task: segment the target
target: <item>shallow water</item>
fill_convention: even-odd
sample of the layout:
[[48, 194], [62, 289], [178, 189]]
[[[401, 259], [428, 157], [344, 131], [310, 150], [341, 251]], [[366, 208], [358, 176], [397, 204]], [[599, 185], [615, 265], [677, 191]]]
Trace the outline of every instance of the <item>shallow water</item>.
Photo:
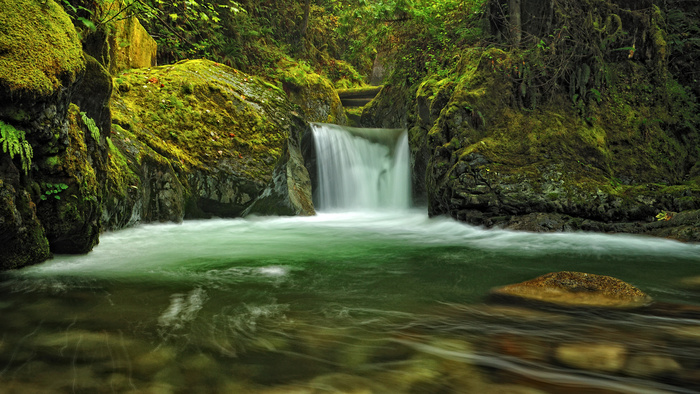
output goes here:
[[[423, 211], [410, 211], [321, 214], [315, 217], [268, 217], [146, 225], [103, 235], [94, 252], [84, 256], [60, 256], [44, 264], [4, 274], [0, 283], [0, 392], [286, 392], [488, 392], [531, 389], [535, 392], [689, 392], [700, 389], [700, 319], [700, 289], [683, 284], [683, 279], [700, 275], [700, 245], [643, 237], [577, 233], [539, 234], [480, 229], [442, 218], [428, 219]], [[490, 289], [563, 269], [615, 276], [640, 288], [658, 301], [673, 304], [667, 313], [544, 310], [485, 302]]]

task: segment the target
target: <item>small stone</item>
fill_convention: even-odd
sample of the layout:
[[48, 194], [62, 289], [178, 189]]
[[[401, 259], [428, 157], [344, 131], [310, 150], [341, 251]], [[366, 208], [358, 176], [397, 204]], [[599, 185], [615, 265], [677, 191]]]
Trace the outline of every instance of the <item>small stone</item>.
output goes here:
[[51, 357], [61, 359], [76, 359], [90, 361], [98, 361], [108, 359], [112, 357], [112, 352], [110, 348], [120, 346], [118, 341], [106, 333], [99, 333], [82, 330], [72, 330], [68, 331], [48, 334], [39, 336], [33, 341], [33, 345], [36, 350]]
[[546, 394], [546, 392], [534, 388], [522, 386], [514, 384], [490, 384], [482, 387], [483, 392], [487, 393], [496, 394]]
[[331, 393], [338, 394], [370, 394], [380, 392], [387, 392], [376, 383], [369, 379], [353, 375], [341, 373], [333, 373], [322, 375], [315, 378], [308, 384], [313, 389], [312, 393], [317, 394]]
[[491, 290], [491, 295], [497, 297], [514, 298], [555, 304], [563, 306], [580, 307], [630, 308], [645, 306], [651, 302], [651, 298], [635, 287], [618, 279], [608, 276], [576, 272], [553, 272], [525, 282], [505, 286]]
[[161, 347], [149, 352], [141, 355], [135, 359], [133, 364], [134, 372], [141, 376], [150, 376], [174, 363], [177, 356], [176, 352], [174, 349], [167, 347]]
[[700, 343], [700, 325], [669, 327], [665, 329], [674, 339], [696, 343]]
[[590, 371], [605, 372], [618, 372], [624, 367], [627, 357], [627, 350], [622, 344], [612, 344], [570, 343], [572, 344], [563, 344], [558, 347], [555, 352], [555, 356], [556, 360], [565, 365], [571, 367]]
[[692, 277], [688, 277], [681, 280], [681, 283], [685, 286], [691, 288], [700, 290], [700, 276], [696, 276]]
[[674, 374], [682, 370], [681, 366], [675, 359], [666, 356], [650, 355], [637, 355], [630, 358], [624, 371], [629, 375], [640, 377], [652, 377], [662, 375]]

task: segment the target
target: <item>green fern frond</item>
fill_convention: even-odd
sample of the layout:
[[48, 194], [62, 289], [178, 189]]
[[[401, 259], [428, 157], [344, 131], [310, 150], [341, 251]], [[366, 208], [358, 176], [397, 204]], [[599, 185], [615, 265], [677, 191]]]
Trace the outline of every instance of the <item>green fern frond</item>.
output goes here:
[[25, 138], [25, 132], [15, 128], [15, 127], [0, 120], [0, 143], [4, 152], [9, 154], [13, 160], [16, 154], [20, 156], [23, 169], [26, 175], [30, 168], [33, 155], [33, 150], [30, 144]]
[[95, 141], [99, 141], [100, 135], [100, 131], [95, 122], [93, 119], [87, 116], [86, 112], [80, 112], [82, 119], [84, 123], [87, 127], [90, 132], [92, 137]]

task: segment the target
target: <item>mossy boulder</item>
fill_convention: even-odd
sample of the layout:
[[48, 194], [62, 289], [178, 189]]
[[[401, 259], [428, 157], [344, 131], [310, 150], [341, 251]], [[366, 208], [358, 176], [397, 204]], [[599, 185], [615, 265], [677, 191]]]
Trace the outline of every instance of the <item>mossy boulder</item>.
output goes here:
[[3, 11], [0, 16], [0, 97], [4, 98], [0, 105], [11, 97], [14, 102], [19, 97], [29, 100], [46, 97], [58, 92], [59, 88], [69, 86], [81, 75], [85, 67], [82, 47], [70, 18], [54, 0], [41, 1], [35, 0], [4, 0]]
[[286, 165], [289, 137], [297, 138], [305, 131], [305, 123], [298, 118], [283, 91], [274, 85], [221, 64], [205, 60], [190, 60], [171, 65], [147, 69], [130, 70], [115, 77], [112, 104], [114, 128], [109, 142], [111, 159], [108, 181], [109, 196], [105, 201], [105, 220], [108, 228], [116, 228], [140, 221], [178, 221], [184, 218], [240, 216], [275, 180], [273, 175], [276, 167]]
[[[272, 180], [262, 193], [244, 213], [246, 215], [250, 214], [265, 215], [290, 215], [311, 216], [315, 214], [315, 210], [312, 198], [312, 181], [310, 177], [309, 164], [305, 160], [302, 138], [311, 134], [309, 123], [304, 122], [296, 127], [304, 133], [294, 132], [290, 136], [277, 166], [274, 171]], [[302, 119], [296, 118], [297, 122], [301, 123]]]
[[[477, 66], [453, 84], [447, 84], [431, 96], [442, 110], [427, 134], [427, 146], [432, 152], [426, 176], [427, 187], [430, 192], [429, 211], [432, 215], [447, 213], [457, 218], [477, 224], [494, 225], [537, 231], [584, 229], [612, 230], [609, 223], [652, 222], [659, 212], [693, 210], [700, 208], [700, 185], [686, 177], [687, 162], [692, 159], [692, 147], [682, 145], [661, 123], [642, 125], [634, 119], [653, 116], [662, 119], [669, 116], [667, 107], [638, 92], [617, 92], [611, 87], [611, 104], [592, 107], [589, 121], [583, 121], [564, 96], [530, 111], [523, 111], [504, 104], [513, 103], [513, 78], [483, 59], [501, 58], [504, 63], [509, 61], [507, 53], [493, 52], [479, 57]], [[617, 69], [619, 84], [636, 83], [642, 70], [631, 63], [610, 66]], [[418, 117], [432, 119], [433, 113], [417, 104]], [[562, 224], [551, 225], [550, 220], [534, 217], [535, 212], [550, 215]], [[439, 103], [442, 90], [450, 97], [446, 104]], [[623, 103], [636, 99], [633, 106]]]
[[619, 279], [608, 276], [577, 272], [565, 272], [550, 273], [528, 281], [496, 288], [491, 291], [491, 295], [494, 299], [505, 300], [519, 300], [531, 302], [551, 304], [569, 307], [622, 308], [633, 308], [648, 305], [653, 299], [637, 288]]
[[344, 125], [348, 123], [343, 106], [336, 90], [329, 80], [318, 74], [297, 64], [289, 63], [282, 59], [278, 67], [283, 73], [277, 77], [282, 81], [282, 86], [290, 101], [297, 106], [299, 115], [310, 122], [320, 122]]

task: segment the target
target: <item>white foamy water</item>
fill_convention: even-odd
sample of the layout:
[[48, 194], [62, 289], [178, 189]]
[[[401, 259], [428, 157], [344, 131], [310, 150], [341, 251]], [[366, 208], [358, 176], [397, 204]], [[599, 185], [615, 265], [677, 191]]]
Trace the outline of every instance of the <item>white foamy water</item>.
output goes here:
[[406, 131], [374, 129], [356, 129], [327, 124], [312, 124], [318, 164], [318, 188], [315, 193], [315, 203], [319, 211], [340, 211], [372, 209], [384, 209], [399, 210], [409, 208], [411, 197], [410, 156]]

